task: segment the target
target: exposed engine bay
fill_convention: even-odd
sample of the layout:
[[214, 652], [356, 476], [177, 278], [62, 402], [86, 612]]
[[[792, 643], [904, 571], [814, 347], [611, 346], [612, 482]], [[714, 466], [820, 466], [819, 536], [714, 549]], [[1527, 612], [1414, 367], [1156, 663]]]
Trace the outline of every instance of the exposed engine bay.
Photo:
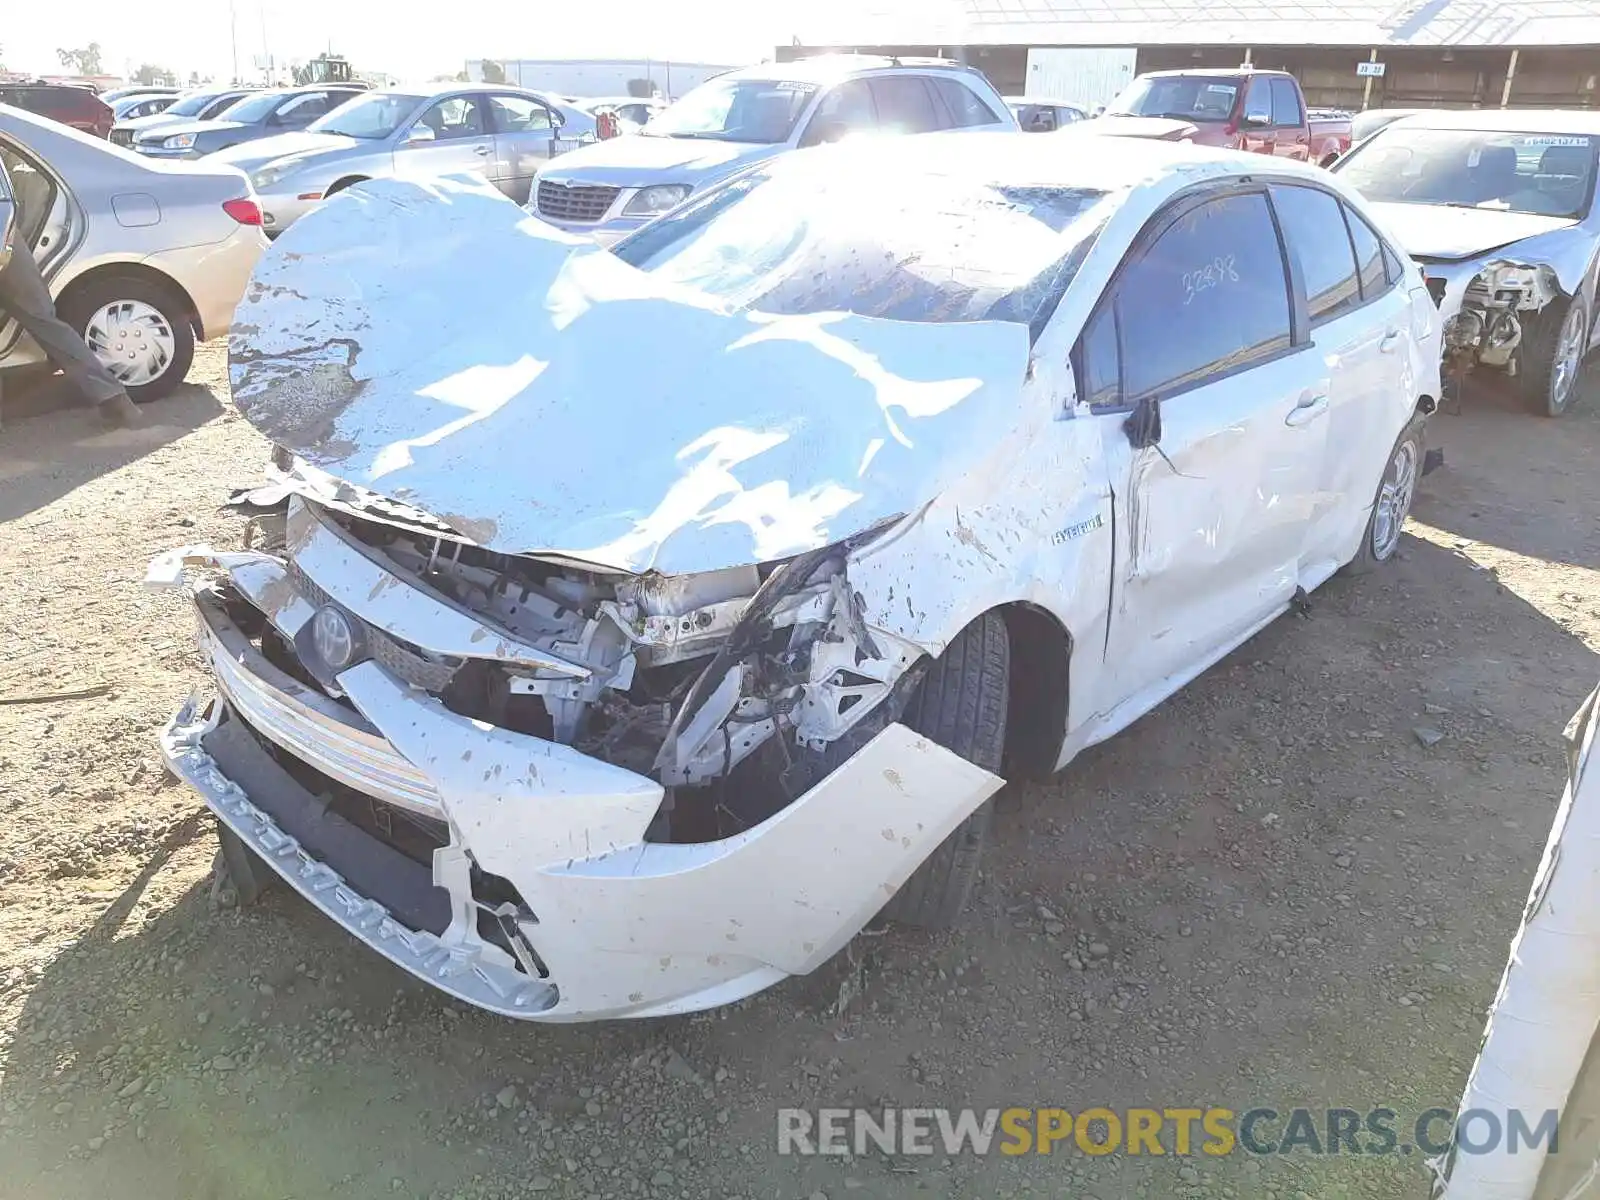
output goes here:
[[[1447, 377], [1458, 378], [1477, 364], [1495, 368], [1514, 376], [1521, 373], [1518, 352], [1529, 339], [1529, 325], [1564, 295], [1553, 269], [1546, 265], [1533, 266], [1506, 260], [1497, 260], [1487, 263], [1467, 281], [1457, 313], [1446, 318], [1443, 328]], [[1434, 299], [1441, 300], [1443, 293], [1442, 280]]]
[[[424, 514], [384, 499], [381, 516], [361, 514], [364, 497], [349, 495], [335, 507], [272, 487], [233, 498], [274, 551], [281, 539], [297, 592], [319, 603], [316, 615], [291, 642], [267, 621], [254, 621], [264, 656], [285, 672], [337, 699], [337, 673], [368, 657], [465, 718], [559, 743], [659, 781], [667, 791], [650, 838], [676, 842], [723, 838], [762, 821], [800, 795], [842, 758], [829, 748], [840, 741], [846, 757], [902, 709], [924, 650], [866, 625], [845, 571], [848, 553], [887, 526], [786, 560], [678, 576], [610, 572], [552, 558], [509, 555], [468, 544]], [[394, 636], [323, 593], [294, 561], [317, 528], [333, 532], [402, 587], [433, 596], [510, 636], [521, 653], [441, 655]]]

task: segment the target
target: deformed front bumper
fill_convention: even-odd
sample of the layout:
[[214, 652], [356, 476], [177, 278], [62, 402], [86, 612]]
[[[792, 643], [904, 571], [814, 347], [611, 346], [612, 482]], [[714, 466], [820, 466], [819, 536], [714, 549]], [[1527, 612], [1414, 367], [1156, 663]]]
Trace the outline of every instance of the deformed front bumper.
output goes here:
[[[664, 795], [657, 782], [555, 743], [461, 717], [372, 660], [337, 676], [348, 706], [278, 670], [244, 637], [215, 589], [195, 591], [200, 645], [213, 666], [219, 697], [186, 702], [160, 736], [167, 763], [252, 850], [327, 917], [413, 975], [466, 1002], [509, 1016], [552, 1022], [679, 1013], [727, 1003], [820, 965], [856, 934], [935, 847], [1004, 782], [899, 724], [890, 725], [840, 768], [763, 823], [728, 839], [696, 844], [650, 843], [644, 834]], [[315, 610], [296, 574], [275, 557], [194, 550], [185, 561], [225, 571], [234, 589], [291, 638]], [[337, 814], [305, 779], [307, 769], [359, 795], [377, 811], [432, 824], [443, 832], [429, 862], [406, 856], [376, 833]], [[483, 893], [486, 876], [510, 883], [520, 904]]]

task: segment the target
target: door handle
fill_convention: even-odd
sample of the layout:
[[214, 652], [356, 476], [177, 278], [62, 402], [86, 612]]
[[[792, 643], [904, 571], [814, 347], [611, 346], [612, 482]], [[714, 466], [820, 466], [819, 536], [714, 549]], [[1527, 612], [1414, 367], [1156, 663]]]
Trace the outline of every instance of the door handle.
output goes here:
[[1295, 406], [1285, 418], [1284, 424], [1291, 427], [1300, 427], [1308, 424], [1318, 418], [1327, 410], [1329, 402], [1327, 394], [1307, 392], [1303, 394]]
[[1398, 349], [1402, 336], [1401, 332], [1397, 330], [1390, 330], [1382, 339], [1379, 344], [1380, 353], [1393, 353]]

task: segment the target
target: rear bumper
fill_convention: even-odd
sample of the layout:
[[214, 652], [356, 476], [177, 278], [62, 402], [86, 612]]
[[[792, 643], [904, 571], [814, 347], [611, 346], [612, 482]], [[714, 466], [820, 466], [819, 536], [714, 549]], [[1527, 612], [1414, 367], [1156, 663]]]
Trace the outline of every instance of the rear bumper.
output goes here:
[[268, 243], [261, 229], [241, 225], [221, 242], [162, 251], [147, 258], [145, 262], [181, 284], [194, 304], [203, 339], [210, 339], [227, 333], [255, 266]]
[[[558, 744], [458, 716], [372, 659], [338, 675], [347, 705], [272, 668], [233, 622], [218, 592], [196, 592], [200, 644], [215, 673], [220, 699], [185, 703], [160, 736], [170, 768], [270, 867], [345, 931], [420, 979], [466, 1002], [512, 1017], [555, 1022], [682, 1013], [727, 1003], [822, 964], [855, 935], [950, 831], [1004, 782], [897, 723], [778, 814], [736, 836], [708, 843], [662, 844], [644, 838], [664, 793], [657, 782]], [[315, 609], [283, 562], [265, 555], [210, 555], [190, 550], [185, 561], [223, 569], [239, 594], [291, 639]], [[377, 834], [351, 824], [299, 782], [308, 767], [399, 821], [420, 818], [442, 832], [430, 862], [402, 856]], [[511, 885], [516, 901], [485, 891], [485, 877]]]

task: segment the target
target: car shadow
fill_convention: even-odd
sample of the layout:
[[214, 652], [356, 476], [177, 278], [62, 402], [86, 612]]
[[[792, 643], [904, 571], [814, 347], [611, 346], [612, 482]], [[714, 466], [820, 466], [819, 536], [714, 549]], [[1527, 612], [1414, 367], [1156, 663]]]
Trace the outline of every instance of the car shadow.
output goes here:
[[225, 408], [208, 386], [185, 383], [164, 399], [139, 406], [145, 423], [133, 429], [107, 429], [94, 409], [67, 395], [61, 378], [46, 378], [23, 393], [13, 409], [13, 382], [5, 382], [4, 426], [0, 428], [0, 522], [10, 521], [51, 504], [85, 482], [119, 468], [186, 435], [222, 414]]
[[1600, 476], [1591, 467], [1600, 457], [1600, 372], [1590, 368], [1584, 393], [1564, 417], [1553, 419], [1532, 413], [1506, 382], [1477, 383], [1462, 398], [1429, 420], [1428, 445], [1445, 450], [1444, 468], [1429, 475], [1412, 509], [1414, 518], [1463, 540], [1496, 546], [1532, 558], [1600, 570], [1600, 528], [1590, 515], [1600, 510]]

